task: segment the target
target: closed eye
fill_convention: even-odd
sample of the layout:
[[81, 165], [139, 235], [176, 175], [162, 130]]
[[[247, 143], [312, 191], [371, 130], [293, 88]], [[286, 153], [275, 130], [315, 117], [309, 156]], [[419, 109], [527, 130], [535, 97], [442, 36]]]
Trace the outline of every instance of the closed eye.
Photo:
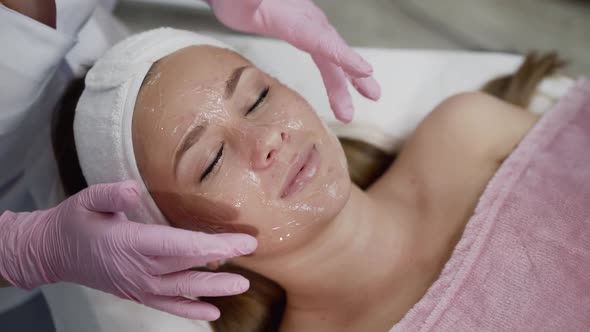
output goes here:
[[212, 171], [216, 165], [217, 165], [223, 154], [223, 152], [224, 144], [222, 144], [215, 158], [212, 162], [203, 173], [200, 178], [200, 182], [202, 182]]
[[256, 101], [247, 111], [245, 115], [247, 115], [252, 112], [256, 110], [259, 105], [264, 101], [268, 94], [270, 88], [267, 86], [261, 93]]

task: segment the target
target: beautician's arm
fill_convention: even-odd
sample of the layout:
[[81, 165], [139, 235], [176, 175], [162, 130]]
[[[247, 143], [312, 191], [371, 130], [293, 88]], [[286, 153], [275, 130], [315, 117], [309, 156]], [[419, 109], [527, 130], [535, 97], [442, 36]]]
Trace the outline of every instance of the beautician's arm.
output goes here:
[[[0, 136], [16, 129], [39, 97], [54, 74], [59, 64], [74, 44], [74, 40], [67, 37], [55, 30], [55, 2], [51, 0], [32, 1], [28, 0], [1, 0], [4, 5], [0, 5], [0, 46], [0, 71], [1, 75], [0, 86]], [[31, 5], [32, 3], [43, 4], [43, 6], [36, 7]]]
[[[8, 84], [15, 89], [16, 93], [2, 93], [0, 101], [4, 112], [22, 113], [29, 104], [31, 94], [41, 88], [39, 83], [46, 81], [38, 76], [44, 74], [51, 75], [57, 64], [61, 59], [64, 52], [48, 52], [47, 57], [43, 45], [39, 45], [38, 40], [43, 38], [39, 31], [49, 32], [49, 36], [57, 33], [50, 31], [56, 27], [56, 9], [54, 0], [1, 0], [0, 5], [0, 29], [6, 33], [0, 34], [0, 44], [5, 46], [0, 54], [0, 71], [2, 75], [2, 81], [0, 85]], [[39, 57], [30, 57], [30, 63], [23, 63], [20, 59], [24, 59], [23, 52], [29, 55], [34, 50], [40, 53]], [[57, 39], [54, 44], [49, 37], [45, 46], [53, 47], [60, 49], [61, 44]], [[0, 288], [13, 286], [0, 276]], [[0, 132], [9, 130], [8, 126], [0, 126]]]
[[20, 13], [46, 25], [54, 29], [56, 28], [56, 9], [55, 0], [1, 0], [0, 4], [8, 8]]

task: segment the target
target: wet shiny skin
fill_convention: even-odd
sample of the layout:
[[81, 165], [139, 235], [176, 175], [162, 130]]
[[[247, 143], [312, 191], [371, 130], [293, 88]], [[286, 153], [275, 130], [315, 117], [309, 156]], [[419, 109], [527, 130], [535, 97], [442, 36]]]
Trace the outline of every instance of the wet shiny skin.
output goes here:
[[[269, 255], [291, 250], [303, 244], [340, 211], [349, 196], [350, 186], [344, 154], [337, 140], [323, 125], [312, 108], [301, 96], [255, 67], [243, 57], [229, 50], [206, 46], [195, 46], [180, 50], [159, 61], [151, 76], [146, 81], [137, 99], [133, 121], [133, 143], [139, 169], [148, 188], [159, 207], [173, 226], [210, 232], [244, 232], [257, 236], [259, 243], [258, 255]], [[320, 167], [314, 179], [295, 194], [283, 199], [281, 195], [288, 171], [299, 153], [304, 153], [313, 144], [319, 153]], [[216, 159], [220, 160], [202, 180], [203, 174]], [[179, 156], [175, 166], [175, 155], [178, 149], [187, 150]], [[195, 127], [201, 127], [199, 135], [188, 133]], [[269, 90], [264, 99], [258, 101], [265, 88]], [[193, 144], [182, 144], [187, 137]], [[247, 113], [258, 100], [257, 108]], [[242, 73], [236, 81], [236, 69]], [[223, 153], [218, 157], [222, 145]]]

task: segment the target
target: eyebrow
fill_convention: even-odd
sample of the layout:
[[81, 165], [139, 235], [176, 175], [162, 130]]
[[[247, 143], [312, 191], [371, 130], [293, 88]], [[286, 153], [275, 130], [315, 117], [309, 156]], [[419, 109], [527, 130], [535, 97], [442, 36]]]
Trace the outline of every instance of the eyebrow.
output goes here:
[[231, 74], [226, 82], [225, 93], [224, 95], [225, 99], [230, 99], [233, 95], [234, 93], [241, 76], [244, 70], [248, 68], [250, 66], [241, 66], [243, 67], [238, 67], [233, 70], [232, 74]]
[[[198, 124], [190, 127], [188, 131], [182, 139], [179, 145], [174, 154], [173, 165], [175, 174], [180, 159], [186, 152], [191, 147], [197, 143], [203, 134], [207, 127], [207, 126], [203, 124]], [[234, 69], [226, 82], [224, 98], [228, 99], [232, 97], [234, 93], [241, 76], [244, 70], [250, 66], [242, 66]]]
[[182, 139], [179, 145], [174, 154], [174, 163], [173, 165], [174, 169], [175, 174], [176, 172], [177, 166], [180, 159], [186, 152], [188, 149], [198, 142], [207, 128], [206, 124], [197, 124], [199, 125], [194, 125], [190, 127], [188, 131]]

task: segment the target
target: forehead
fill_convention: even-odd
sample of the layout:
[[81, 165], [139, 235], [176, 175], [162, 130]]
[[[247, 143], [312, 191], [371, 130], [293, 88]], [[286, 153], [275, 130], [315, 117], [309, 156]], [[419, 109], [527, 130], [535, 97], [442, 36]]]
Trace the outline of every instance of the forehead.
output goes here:
[[227, 77], [226, 76], [234, 67], [250, 63], [244, 58], [235, 52], [228, 49], [204, 45], [202, 46], [192, 46], [177, 51], [165, 57], [159, 61], [156, 71], [160, 73], [162, 77], [166, 77], [174, 79], [181, 77], [186, 80], [194, 82], [205, 82]]
[[137, 98], [133, 118], [134, 123], [146, 129], [143, 125], [158, 124], [158, 128], [152, 128], [161, 131], [170, 130], [169, 126], [178, 129], [179, 123], [189, 125], [195, 115], [205, 109], [221, 106], [227, 80], [235, 68], [242, 67], [251, 63], [232, 50], [209, 46], [191, 46], [175, 52], [163, 58], [154, 66], [145, 80]]
[[191, 46], [175, 52], [161, 59], [146, 78], [138, 95], [133, 116], [133, 138], [137, 158], [142, 159], [143, 154], [150, 155], [158, 155], [166, 159], [175, 147], [177, 142], [194, 120], [196, 116], [204, 110], [214, 108], [223, 107], [223, 96], [227, 80], [235, 68], [251, 64], [239, 54], [227, 49], [209, 46]]
[[235, 68], [251, 64], [240, 55], [230, 50], [211, 46], [192, 46], [177, 51], [161, 59], [150, 71], [150, 75], [145, 79], [136, 103], [136, 112], [142, 106], [162, 106], [167, 102], [172, 102], [182, 97], [203, 94], [203, 92], [221, 92], [228, 77]]

